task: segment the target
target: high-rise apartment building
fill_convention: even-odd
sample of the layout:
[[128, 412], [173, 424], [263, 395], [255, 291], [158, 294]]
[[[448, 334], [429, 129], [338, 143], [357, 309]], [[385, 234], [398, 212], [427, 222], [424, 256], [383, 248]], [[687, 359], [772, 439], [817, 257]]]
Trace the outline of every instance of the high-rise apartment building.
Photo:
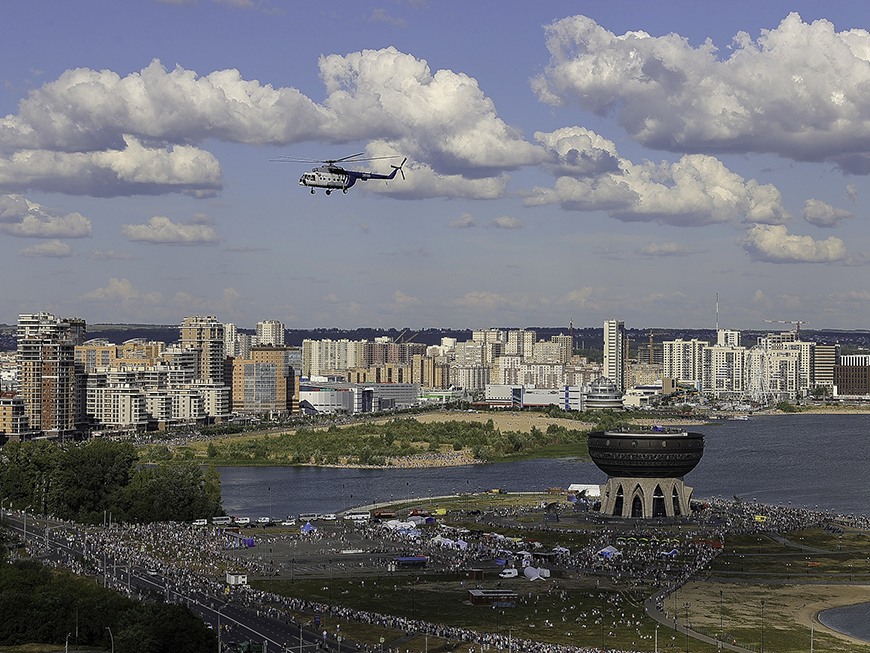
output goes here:
[[199, 349], [199, 363], [197, 378], [200, 382], [212, 384], [223, 384], [225, 380], [224, 363], [224, 325], [213, 316], [196, 316], [184, 318], [180, 328], [181, 334], [180, 342], [183, 349]]
[[624, 392], [626, 388], [626, 376], [625, 331], [624, 322], [614, 319], [604, 321], [604, 374], [616, 387], [620, 392]]
[[682, 339], [663, 342], [663, 377], [672, 378], [680, 382], [693, 384], [697, 386], [701, 381], [703, 365], [702, 352], [705, 347], [709, 347], [709, 342], [696, 339], [687, 341]]
[[19, 316], [17, 332], [17, 356], [21, 395], [24, 400], [27, 418], [31, 430], [62, 436], [75, 432], [79, 414], [75, 358], [75, 345], [83, 343], [86, 331], [85, 321], [81, 319], [60, 319], [49, 313], [42, 312], [35, 314], [23, 314]]
[[233, 323], [224, 323], [224, 354], [226, 358], [238, 356], [238, 348], [237, 339], [238, 333], [236, 325]]
[[232, 370], [232, 407], [234, 411], [290, 414], [293, 409], [293, 399], [296, 393], [295, 372], [290, 364], [291, 356], [290, 348], [266, 346], [251, 347], [249, 357], [245, 359], [239, 358], [234, 359]]
[[256, 333], [257, 339], [257, 346], [273, 346], [277, 347], [284, 346], [285, 332], [284, 324], [276, 320], [265, 320], [257, 323]]

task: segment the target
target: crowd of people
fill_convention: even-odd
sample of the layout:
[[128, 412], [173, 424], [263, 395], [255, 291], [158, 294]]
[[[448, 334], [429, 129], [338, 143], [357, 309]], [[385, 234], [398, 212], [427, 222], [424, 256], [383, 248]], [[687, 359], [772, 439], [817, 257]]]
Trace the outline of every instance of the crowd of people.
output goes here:
[[[332, 557], [330, 567], [349, 574], [364, 571], [386, 573], [386, 566], [402, 555], [424, 555], [434, 570], [457, 572], [497, 560], [514, 567], [544, 565], [575, 577], [588, 576], [626, 585], [639, 584], [660, 589], [659, 606], [670, 592], [685, 583], [722, 551], [722, 543], [729, 534], [798, 530], [817, 526], [870, 528], [868, 518], [833, 514], [823, 511], [719, 499], [696, 505], [696, 512], [665, 537], [660, 530], [640, 522], [631, 527], [606, 527], [578, 522], [557, 527], [562, 534], [586, 534], [585, 545], [574, 550], [560, 547], [551, 550], [539, 543], [554, 524], [527, 521], [529, 507], [501, 507], [477, 516], [474, 530], [443, 523], [426, 529], [407, 524], [402, 528], [381, 521], [343, 522], [305, 532], [258, 531], [256, 549], [237, 548], [239, 537], [217, 527], [196, 527], [186, 523], [117, 524], [106, 527], [86, 527], [69, 522], [42, 521], [48, 532], [25, 541], [31, 553], [83, 575], [101, 575], [119, 591], [140, 594], [117, 574], [117, 567], [143, 568], [167, 580], [167, 594], [197, 591], [261, 611], [276, 618], [291, 621], [290, 613], [318, 614], [483, 646], [562, 653], [584, 653], [598, 649], [544, 643], [493, 633], [284, 596], [224, 582], [227, 570], [256, 577], [287, 576], [305, 571], [302, 561], [307, 560], [307, 572], [316, 572], [324, 557]], [[577, 608], [565, 593], [555, 595], [564, 601], [562, 610], [542, 616], [540, 628], [559, 620], [565, 628], [597, 628], [606, 633], [635, 628], [639, 639], [643, 609], [621, 604], [621, 593], [599, 592], [601, 609]], [[529, 537], [512, 539], [498, 533], [509, 523], [511, 529], [526, 531]], [[552, 583], [547, 591], [560, 592]]]

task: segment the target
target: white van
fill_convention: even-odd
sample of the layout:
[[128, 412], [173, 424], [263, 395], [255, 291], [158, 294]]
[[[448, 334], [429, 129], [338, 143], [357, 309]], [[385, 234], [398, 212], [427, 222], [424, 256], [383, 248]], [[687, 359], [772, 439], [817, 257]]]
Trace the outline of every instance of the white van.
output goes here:
[[235, 523], [238, 525], [249, 525], [251, 521], [249, 517], [239, 517], [235, 519]]
[[505, 579], [518, 577], [518, 570], [513, 568], [507, 568], [500, 572], [498, 577]]
[[203, 527], [208, 525], [208, 520], [206, 519], [195, 519], [193, 522], [193, 526], [196, 527]]

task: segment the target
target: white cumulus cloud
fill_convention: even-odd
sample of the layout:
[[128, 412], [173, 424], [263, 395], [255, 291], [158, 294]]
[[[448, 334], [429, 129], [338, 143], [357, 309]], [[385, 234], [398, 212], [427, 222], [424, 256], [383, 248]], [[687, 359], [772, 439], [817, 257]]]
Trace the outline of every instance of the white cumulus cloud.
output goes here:
[[0, 233], [21, 237], [48, 238], [81, 238], [93, 236], [92, 221], [78, 213], [72, 213], [64, 215], [60, 212], [30, 201], [20, 195], [0, 195]]
[[696, 253], [694, 249], [690, 247], [673, 242], [669, 242], [657, 243], [653, 242], [637, 250], [637, 253], [645, 256], [656, 257], [679, 256], [687, 256]]
[[153, 216], [146, 224], [138, 225], [126, 224], [121, 227], [121, 232], [130, 242], [141, 242], [153, 244], [178, 245], [214, 245], [219, 243], [220, 239], [213, 227], [207, 224], [185, 223], [174, 223], [169, 218], [162, 216]]
[[846, 210], [836, 208], [822, 201], [813, 199], [807, 199], [801, 212], [801, 216], [808, 222], [818, 227], [829, 228], [839, 226], [843, 220], [854, 217], [854, 214]]
[[[503, 172], [543, 161], [547, 155], [541, 147], [525, 140], [521, 133], [498, 117], [493, 101], [482, 92], [475, 78], [449, 70], [431, 71], [426, 61], [390, 48], [321, 57], [318, 66], [328, 94], [321, 105], [292, 87], [278, 88], [243, 78], [237, 69], [219, 70], [202, 76], [179, 66], [169, 70], [156, 60], [140, 71], [123, 77], [112, 70], [72, 69], [35, 90], [19, 103], [18, 113], [0, 118], [0, 188], [12, 192], [28, 188], [102, 196], [172, 192], [213, 193], [222, 187], [222, 171], [214, 156], [196, 146], [209, 140], [256, 145], [288, 145], [301, 142], [344, 143], [355, 141], [384, 141], [422, 167], [418, 182], [408, 183], [405, 192], [423, 193], [427, 168], [440, 178], [426, 196], [457, 194], [461, 197], [491, 197], [503, 194]], [[465, 186], [451, 176], [482, 184]]]
[[613, 217], [626, 222], [640, 221], [682, 226], [695, 226], [742, 221], [752, 223], [781, 224], [790, 218], [781, 203], [781, 193], [772, 185], [762, 185], [753, 179], [748, 181], [727, 169], [721, 161], [710, 155], [684, 155], [678, 162], [655, 164], [649, 161], [636, 165], [625, 159], [620, 159], [620, 170], [591, 177], [559, 177], [553, 189], [536, 187], [525, 202], [530, 207], [557, 203], [567, 210], [587, 211], [605, 210]]
[[46, 241], [18, 251], [20, 256], [31, 257], [58, 258], [67, 258], [75, 256], [75, 253], [69, 245], [57, 239]]
[[845, 261], [849, 258], [844, 243], [840, 238], [830, 237], [825, 240], [816, 240], [808, 236], [800, 236], [789, 234], [787, 228], [781, 225], [755, 225], [738, 241], [753, 260], [775, 263], [823, 263]]
[[575, 16], [558, 21], [547, 27], [547, 45], [552, 58], [546, 71], [532, 82], [541, 100], [555, 104], [574, 104], [599, 115], [613, 114], [632, 139], [654, 148], [678, 152], [770, 152], [799, 161], [833, 161], [851, 173], [870, 173], [870, 121], [866, 121], [866, 89], [870, 81], [870, 32], [860, 29], [837, 32], [831, 22], [822, 19], [807, 24], [794, 12], [773, 29], [763, 31], [755, 41], [743, 31], [736, 35], [725, 58], [711, 41], [692, 48], [687, 39], [674, 33], [655, 38], [641, 31], [615, 35], [587, 17]]
[[521, 220], [510, 216], [502, 216], [489, 221], [486, 226], [495, 228], [506, 229], [519, 229], [525, 226]]

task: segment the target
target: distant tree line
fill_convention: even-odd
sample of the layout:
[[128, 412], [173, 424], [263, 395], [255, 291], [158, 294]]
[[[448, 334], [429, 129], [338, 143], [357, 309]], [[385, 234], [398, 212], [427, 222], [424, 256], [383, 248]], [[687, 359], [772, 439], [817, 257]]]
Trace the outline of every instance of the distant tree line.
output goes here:
[[[388, 458], [408, 456], [426, 452], [461, 451], [467, 448], [480, 460], [503, 459], [519, 454], [527, 455], [548, 446], [570, 444], [577, 445], [577, 455], [586, 455], [586, 432], [551, 424], [544, 431], [534, 427], [530, 432], [501, 432], [490, 419], [485, 422], [466, 422], [454, 421], [423, 423], [411, 418], [401, 418], [379, 424], [370, 422], [341, 427], [333, 425], [326, 429], [300, 428], [295, 431], [257, 438], [218, 440], [209, 443], [205, 452], [208, 462], [214, 464], [356, 464], [386, 466]], [[176, 447], [171, 450], [166, 445], [158, 444], [147, 449], [143, 459], [157, 463], [196, 460], [196, 451], [191, 447]]]
[[12, 442], [3, 447], [3, 458], [0, 462], [0, 495], [20, 507], [28, 506], [34, 512], [85, 523], [99, 523], [111, 512], [113, 520], [136, 522], [167, 521], [183, 521], [222, 514], [220, 477], [213, 467], [203, 470], [199, 464], [192, 462], [177, 465], [154, 467], [139, 465], [138, 453], [132, 444], [105, 440], [93, 440], [88, 443], [64, 449], [46, 441]]
[[174, 653], [178, 651], [189, 653], [210, 653], [217, 648], [216, 635], [185, 606], [159, 603], [142, 603], [125, 598], [86, 579], [77, 577], [68, 572], [52, 570], [36, 560], [18, 560], [9, 565], [7, 560], [0, 559], [0, 637], [1, 646], [19, 646], [31, 643], [53, 644], [61, 648], [68, 642], [70, 647], [109, 650], [114, 637], [114, 650], [154, 653]]

